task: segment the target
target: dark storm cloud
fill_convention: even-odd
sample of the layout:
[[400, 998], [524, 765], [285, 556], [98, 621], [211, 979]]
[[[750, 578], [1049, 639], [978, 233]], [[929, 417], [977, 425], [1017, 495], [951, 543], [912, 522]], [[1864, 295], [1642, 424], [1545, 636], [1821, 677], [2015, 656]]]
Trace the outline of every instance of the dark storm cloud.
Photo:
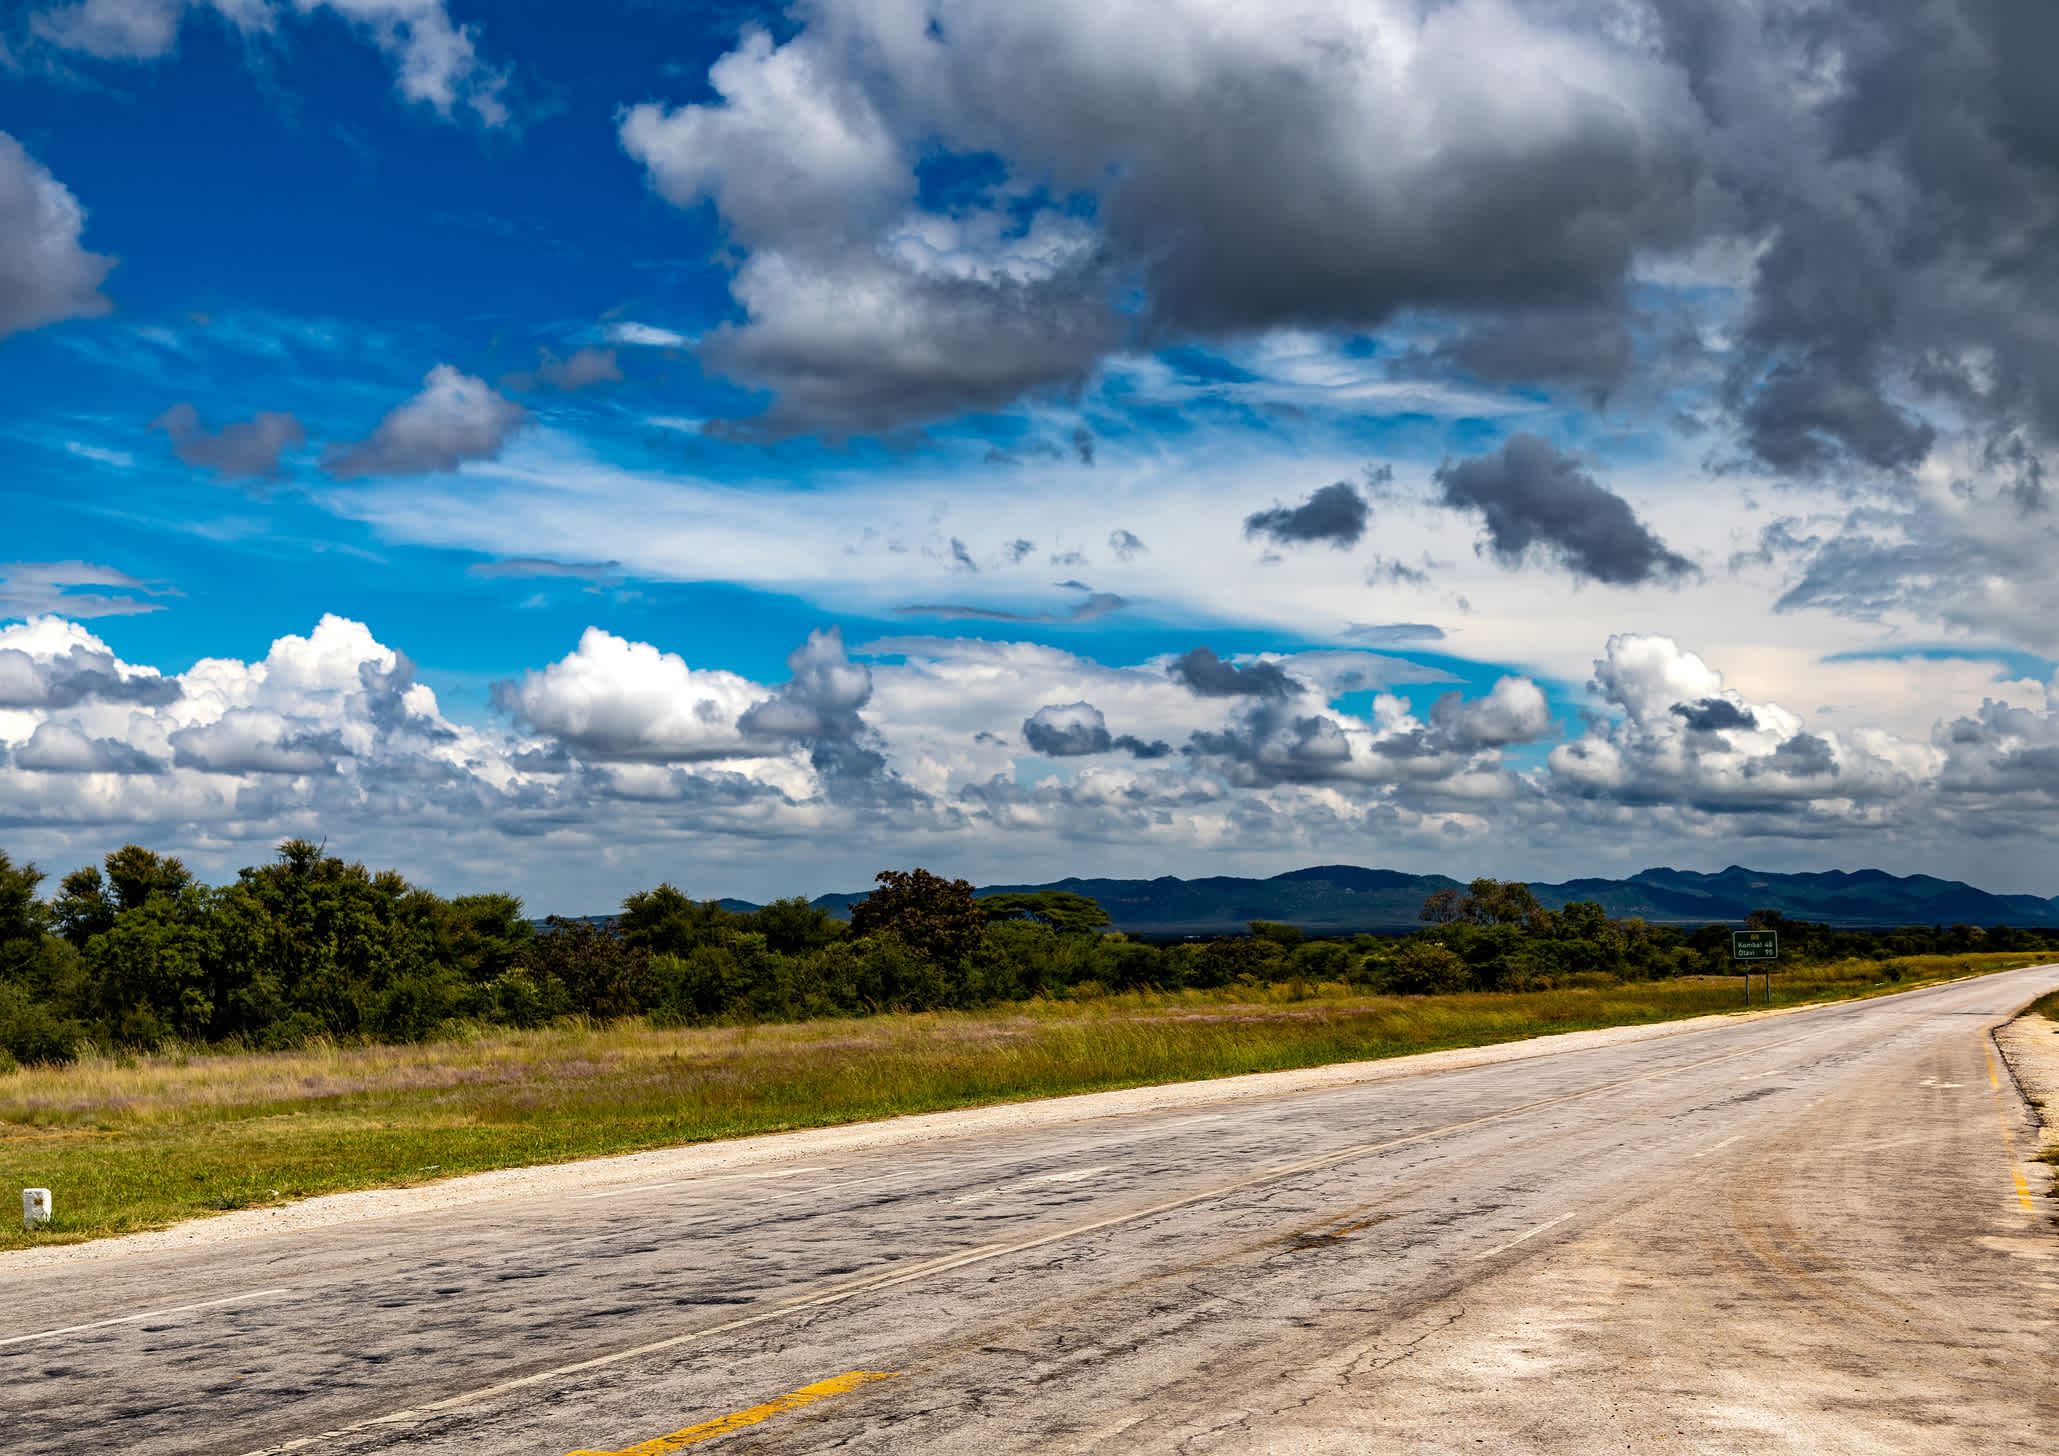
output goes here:
[[[712, 332], [701, 351], [710, 367], [775, 391], [770, 413], [736, 428], [752, 433], [878, 429], [1005, 403], [1027, 391], [1074, 386], [1127, 338], [1228, 337], [1280, 327], [1376, 327], [1408, 308], [1488, 312], [1534, 304], [1610, 309], [1639, 250], [1689, 241], [1698, 221], [1703, 173], [1692, 101], [1664, 63], [1594, 35], [1551, 34], [1511, 10], [1493, 45], [1539, 56], [1530, 85], [1510, 91], [1477, 58], [1485, 36], [1463, 16], [1433, 8], [1418, 31], [1390, 36], [1344, 4], [1293, 32], [1172, 7], [1104, 31], [1071, 6], [1026, 7], [990, 0], [954, 5], [917, 47], [888, 38], [886, 12], [846, 0], [827, 0], [780, 46], [752, 36], [726, 59], [714, 104], [630, 107], [620, 137], [662, 196], [684, 208], [710, 200], [744, 257], [734, 289], [748, 322]], [[993, 266], [938, 267], [900, 231], [915, 189], [915, 157], [937, 151], [1001, 157], [1014, 177], [1093, 198], [1093, 228], [1048, 213], [1041, 246]], [[1436, 116], [1434, 146], [1368, 147], [1365, 138], [1417, 128]], [[828, 306], [858, 296], [863, 310]]]
[[287, 412], [260, 412], [250, 420], [233, 422], [212, 433], [205, 429], [194, 406], [183, 401], [162, 412], [148, 428], [168, 435], [174, 455], [185, 464], [214, 471], [225, 478], [262, 478], [279, 476], [281, 453], [306, 443], [306, 433], [299, 419]]
[[1110, 735], [1102, 713], [1089, 703], [1081, 702], [1045, 705], [1022, 724], [1024, 742], [1036, 754], [1053, 758], [1095, 755], [1120, 750], [1139, 760], [1155, 760], [1169, 757], [1173, 749], [1163, 740], [1146, 741], [1130, 734]]
[[1694, 704], [1680, 703], [1672, 705], [1671, 712], [1681, 718], [1690, 729], [1703, 732], [1717, 732], [1736, 729], [1748, 730], [1757, 728], [1757, 720], [1750, 710], [1724, 698], [1704, 698]]
[[1239, 697], [1284, 698], [1304, 690], [1304, 685], [1284, 671], [1276, 662], [1263, 661], [1244, 668], [1221, 659], [1206, 645], [1192, 649], [1172, 661], [1168, 668], [1168, 675], [1201, 697]]
[[1371, 513], [1362, 495], [1350, 483], [1340, 481], [1319, 488], [1297, 507], [1278, 506], [1246, 516], [1242, 528], [1247, 539], [1263, 536], [1281, 544], [1327, 543], [1337, 549], [1349, 548], [1363, 537]]
[[1435, 474], [1443, 505], [1477, 512], [1483, 517], [1493, 554], [1508, 566], [1518, 564], [1535, 549], [1555, 557], [1577, 576], [1614, 585], [1633, 585], [1691, 574], [1693, 565], [1671, 551], [1636, 517], [1630, 506], [1583, 471], [1578, 460], [1537, 435], [1518, 433], [1490, 454], [1444, 464]]
[[1837, 774], [1839, 769], [1833, 749], [1825, 739], [1808, 733], [1799, 733], [1781, 743], [1771, 756], [1748, 763], [1746, 771], [1748, 776], [1771, 774], [1788, 777], [1802, 778]]
[[1620, 298], [1611, 296], [1607, 301], [1570, 306], [1518, 308], [1472, 320], [1437, 345], [1408, 355], [1397, 363], [1402, 372], [1429, 379], [1455, 373], [1494, 386], [1521, 386], [1541, 383], [1568, 386], [1599, 404], [1617, 391], [1628, 376], [1635, 354], [1631, 317]]
[[1113, 741], [1100, 711], [1084, 701], [1074, 703], [1046, 705], [1025, 721], [1022, 728], [1024, 741], [1033, 752], [1046, 757], [1067, 757], [1106, 753], [1113, 747]]
[[1127, 529], [1117, 529], [1108, 536], [1108, 544], [1110, 549], [1120, 561], [1128, 562], [1140, 554], [1146, 553], [1149, 549], [1141, 539]]

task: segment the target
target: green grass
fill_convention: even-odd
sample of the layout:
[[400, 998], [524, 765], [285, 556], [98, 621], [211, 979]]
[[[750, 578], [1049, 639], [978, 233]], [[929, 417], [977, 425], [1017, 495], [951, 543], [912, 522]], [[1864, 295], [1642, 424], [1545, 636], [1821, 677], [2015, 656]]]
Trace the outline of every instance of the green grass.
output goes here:
[[[0, 1188], [51, 1187], [57, 1218], [36, 1233], [0, 1227], [0, 1249], [149, 1229], [196, 1215], [350, 1189], [408, 1185], [466, 1173], [987, 1103], [1381, 1057], [1741, 1008], [1737, 978], [1692, 978], [1669, 982], [1411, 998], [1367, 995], [1340, 985], [1234, 987], [1208, 992], [1121, 994], [1038, 1002], [982, 1013], [897, 1015], [781, 1026], [657, 1030], [639, 1021], [523, 1032], [493, 1031], [421, 1046], [320, 1046], [275, 1054], [206, 1054], [178, 1049], [0, 1074]], [[1907, 958], [1899, 985], [1884, 983], [1870, 960], [1775, 974], [1776, 1004], [1838, 999], [2037, 962], [2037, 956]]]

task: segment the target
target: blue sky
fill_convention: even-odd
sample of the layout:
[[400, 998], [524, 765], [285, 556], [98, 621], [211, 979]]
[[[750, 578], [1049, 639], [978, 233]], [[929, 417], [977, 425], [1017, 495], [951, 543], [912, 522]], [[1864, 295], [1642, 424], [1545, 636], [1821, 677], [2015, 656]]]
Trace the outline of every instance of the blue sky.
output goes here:
[[58, 872], [133, 837], [222, 874], [305, 832], [449, 890], [511, 885], [544, 909], [592, 909], [663, 877], [706, 895], [847, 889], [907, 862], [973, 876], [1266, 872], [1327, 860], [1552, 878], [1661, 864], [1915, 869], [2047, 894], [2042, 814], [2059, 783], [2047, 465], [2059, 396], [2045, 348], [2059, 284], [2013, 243], [2059, 223], [2059, 137], [2010, 69], [2041, 23], [2035, 6], [1935, 4], [1929, 31], [1768, 3], [1715, 7], [1709, 47], [1686, 44], [1693, 4], [1125, 3], [821, 0], [791, 8], [365, 0], [91, 0], [13, 8], [0, 31], [0, 409], [0, 846]]

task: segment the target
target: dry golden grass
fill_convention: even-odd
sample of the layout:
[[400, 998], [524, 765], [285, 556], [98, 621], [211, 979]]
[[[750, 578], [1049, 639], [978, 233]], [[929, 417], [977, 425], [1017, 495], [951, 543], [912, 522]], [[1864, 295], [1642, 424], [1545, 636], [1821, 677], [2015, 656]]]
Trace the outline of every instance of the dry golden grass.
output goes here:
[[[990, 1012], [902, 1015], [775, 1026], [658, 1030], [638, 1021], [522, 1032], [494, 1031], [418, 1046], [318, 1045], [284, 1053], [219, 1055], [177, 1050], [0, 1074], [0, 1186], [52, 1187], [58, 1220], [38, 1234], [0, 1230], [0, 1247], [101, 1236], [155, 1226], [209, 1211], [356, 1188], [402, 1185], [456, 1174], [970, 1105], [1487, 1044], [1556, 1031], [1655, 1021], [1741, 1007], [1737, 978], [1688, 978], [1679, 981], [1528, 992], [1402, 998], [1358, 993], [1343, 985], [1246, 987], [1035, 1002]], [[1777, 1001], [1838, 998], [1889, 989], [1872, 961], [1776, 974]], [[2035, 956], [1909, 958], [1901, 985], [2036, 962]]]

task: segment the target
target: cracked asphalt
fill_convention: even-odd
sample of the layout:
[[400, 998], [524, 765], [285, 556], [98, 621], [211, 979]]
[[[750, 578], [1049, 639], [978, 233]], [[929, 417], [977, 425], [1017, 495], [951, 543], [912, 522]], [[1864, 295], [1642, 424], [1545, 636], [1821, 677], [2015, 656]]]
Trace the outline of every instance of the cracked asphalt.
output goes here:
[[2059, 980], [2046, 968], [1645, 1040], [1343, 1087], [811, 1157], [808, 1168], [721, 1174], [654, 1189], [524, 1199], [0, 1274], [0, 1445], [12, 1453], [468, 1452], [970, 1452], [1600, 1452], [2050, 1452], [2059, 1443], [2059, 1242], [2033, 1121], [1992, 1050], [1989, 1029]]

